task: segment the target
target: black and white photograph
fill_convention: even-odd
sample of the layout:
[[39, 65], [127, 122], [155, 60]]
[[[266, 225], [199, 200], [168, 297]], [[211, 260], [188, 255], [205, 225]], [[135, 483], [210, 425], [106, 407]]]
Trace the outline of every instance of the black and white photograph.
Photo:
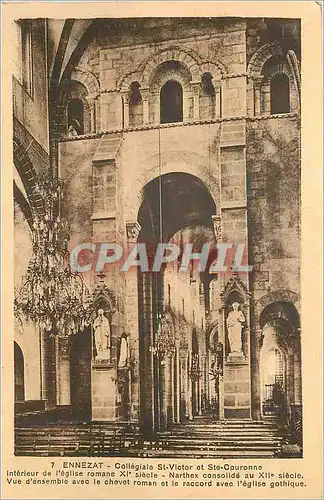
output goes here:
[[19, 457], [124, 457], [146, 459], [247, 459], [301, 459], [303, 455], [303, 360], [300, 300], [301, 208], [301, 102], [303, 97], [301, 23], [299, 18], [265, 17], [175, 17], [171, 17], [16, 18], [13, 24], [12, 54], [13, 62], [12, 89], [14, 228], [14, 377], [14, 456]]

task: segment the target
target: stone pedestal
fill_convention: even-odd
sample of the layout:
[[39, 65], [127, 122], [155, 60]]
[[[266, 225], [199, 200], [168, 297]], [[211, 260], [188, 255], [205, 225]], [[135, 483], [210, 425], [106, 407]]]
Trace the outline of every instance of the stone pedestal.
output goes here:
[[243, 419], [251, 418], [251, 398], [250, 375], [250, 368], [246, 358], [242, 355], [235, 353], [229, 355], [224, 366], [224, 374], [223, 379], [224, 383], [223, 387], [224, 395], [224, 419]]
[[101, 359], [92, 361], [92, 372], [91, 396], [92, 400], [92, 421], [112, 421], [116, 420], [116, 375], [116, 371], [111, 364], [109, 360]]

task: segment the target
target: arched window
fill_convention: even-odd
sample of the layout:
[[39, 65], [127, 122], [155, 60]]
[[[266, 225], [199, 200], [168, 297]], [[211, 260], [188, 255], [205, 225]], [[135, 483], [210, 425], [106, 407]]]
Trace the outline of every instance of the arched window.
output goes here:
[[68, 103], [68, 107], [67, 111], [68, 117], [68, 131], [70, 136], [77, 135], [82, 135], [84, 132], [84, 109], [82, 100], [78, 98], [72, 98]]
[[134, 82], [131, 84], [130, 95], [129, 107], [130, 119], [130, 126], [134, 127], [135, 126], [139, 126], [143, 124], [143, 107], [141, 94], [140, 90], [140, 86], [138, 82]]
[[283, 73], [281, 73], [274, 76], [271, 81], [270, 86], [270, 102], [271, 114], [275, 114], [290, 113], [290, 100], [289, 83], [289, 79], [287, 75]]
[[168, 80], [163, 86], [160, 93], [160, 119], [161, 123], [183, 122], [183, 92], [181, 84], [174, 80]]
[[24, 371], [24, 358], [23, 353], [19, 345], [14, 341], [14, 373], [15, 395], [15, 402], [20, 402], [25, 400], [25, 392]]

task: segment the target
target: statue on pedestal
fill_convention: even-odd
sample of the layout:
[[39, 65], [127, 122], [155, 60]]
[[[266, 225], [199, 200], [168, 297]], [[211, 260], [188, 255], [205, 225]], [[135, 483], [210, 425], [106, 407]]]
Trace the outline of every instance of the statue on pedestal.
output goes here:
[[110, 360], [111, 337], [111, 333], [109, 321], [104, 315], [104, 309], [98, 309], [98, 315], [95, 320], [93, 325], [94, 331], [95, 345], [97, 353], [96, 355], [96, 359], [103, 359]]
[[235, 353], [237, 355], [243, 356], [242, 347], [242, 338], [241, 336], [243, 325], [245, 322], [245, 317], [243, 313], [239, 308], [239, 303], [233, 302], [232, 306], [233, 310], [229, 312], [226, 323], [228, 334], [228, 339], [229, 341], [231, 354]]

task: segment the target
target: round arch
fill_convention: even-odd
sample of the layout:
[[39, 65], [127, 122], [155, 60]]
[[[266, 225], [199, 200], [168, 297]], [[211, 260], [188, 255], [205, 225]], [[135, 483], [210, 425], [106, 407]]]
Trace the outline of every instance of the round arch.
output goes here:
[[255, 305], [255, 309], [257, 324], [260, 325], [261, 314], [264, 309], [271, 304], [277, 302], [284, 302], [293, 304], [296, 310], [299, 315], [300, 308], [299, 295], [296, 293], [289, 290], [281, 289], [265, 295], [258, 300]]
[[[160, 226], [157, 222], [160, 216], [160, 191], [162, 194], [161, 200], [162, 204], [162, 232], [163, 240], [167, 241], [180, 230], [196, 226], [209, 227], [212, 231], [212, 215], [216, 213], [216, 205], [212, 196], [209, 190], [203, 182], [197, 177], [191, 174], [180, 172], [172, 172], [170, 173], [165, 173], [146, 184], [143, 190], [143, 200], [138, 212], [138, 221], [142, 228], [140, 238], [146, 241], [155, 241], [158, 236]], [[148, 213], [151, 214], [151, 219], [146, 218]], [[152, 220], [149, 225], [146, 220]]]
[[100, 92], [100, 85], [98, 80], [93, 73], [87, 70], [76, 68], [71, 72], [71, 80], [75, 80], [84, 85], [87, 90], [88, 94], [87, 98], [92, 99], [96, 98]]
[[275, 56], [284, 56], [279, 42], [275, 41], [266, 44], [259, 48], [252, 56], [248, 65], [247, 72], [250, 77], [257, 77], [261, 76], [262, 69], [267, 60]]
[[218, 176], [217, 170], [212, 173], [208, 167], [208, 159], [196, 153], [181, 152], [181, 162], [174, 159], [180, 152], [170, 150], [161, 154], [160, 158], [161, 166], [159, 166], [159, 154], [153, 155], [141, 162], [141, 174], [130, 184], [125, 197], [127, 201], [125, 208], [125, 212], [129, 220], [136, 220], [139, 208], [143, 200], [143, 191], [145, 186], [150, 182], [155, 180], [161, 175], [176, 173], [188, 174], [202, 182], [213, 199], [216, 206], [219, 206], [219, 187], [216, 180]]
[[152, 79], [155, 74], [157, 67], [168, 61], [177, 61], [185, 66], [188, 70], [191, 76], [191, 80], [198, 81], [200, 75], [199, 64], [202, 62], [197, 54], [192, 51], [183, 49], [183, 48], [174, 47], [165, 49], [152, 55], [145, 61], [141, 64], [140, 69], [142, 73], [142, 83], [144, 87], [149, 87]]
[[188, 70], [192, 81], [200, 82], [202, 74], [206, 72], [210, 72], [215, 80], [215, 81], [220, 78], [224, 78], [227, 72], [225, 66], [219, 61], [210, 61], [202, 60], [193, 50], [176, 47], [170, 47], [154, 53], [144, 60], [139, 66], [137, 70], [122, 76], [117, 83], [117, 89], [122, 92], [128, 92], [131, 83], [134, 79], [140, 82], [142, 89], [149, 88], [157, 67], [161, 64], [168, 61], [177, 61], [183, 64]]

